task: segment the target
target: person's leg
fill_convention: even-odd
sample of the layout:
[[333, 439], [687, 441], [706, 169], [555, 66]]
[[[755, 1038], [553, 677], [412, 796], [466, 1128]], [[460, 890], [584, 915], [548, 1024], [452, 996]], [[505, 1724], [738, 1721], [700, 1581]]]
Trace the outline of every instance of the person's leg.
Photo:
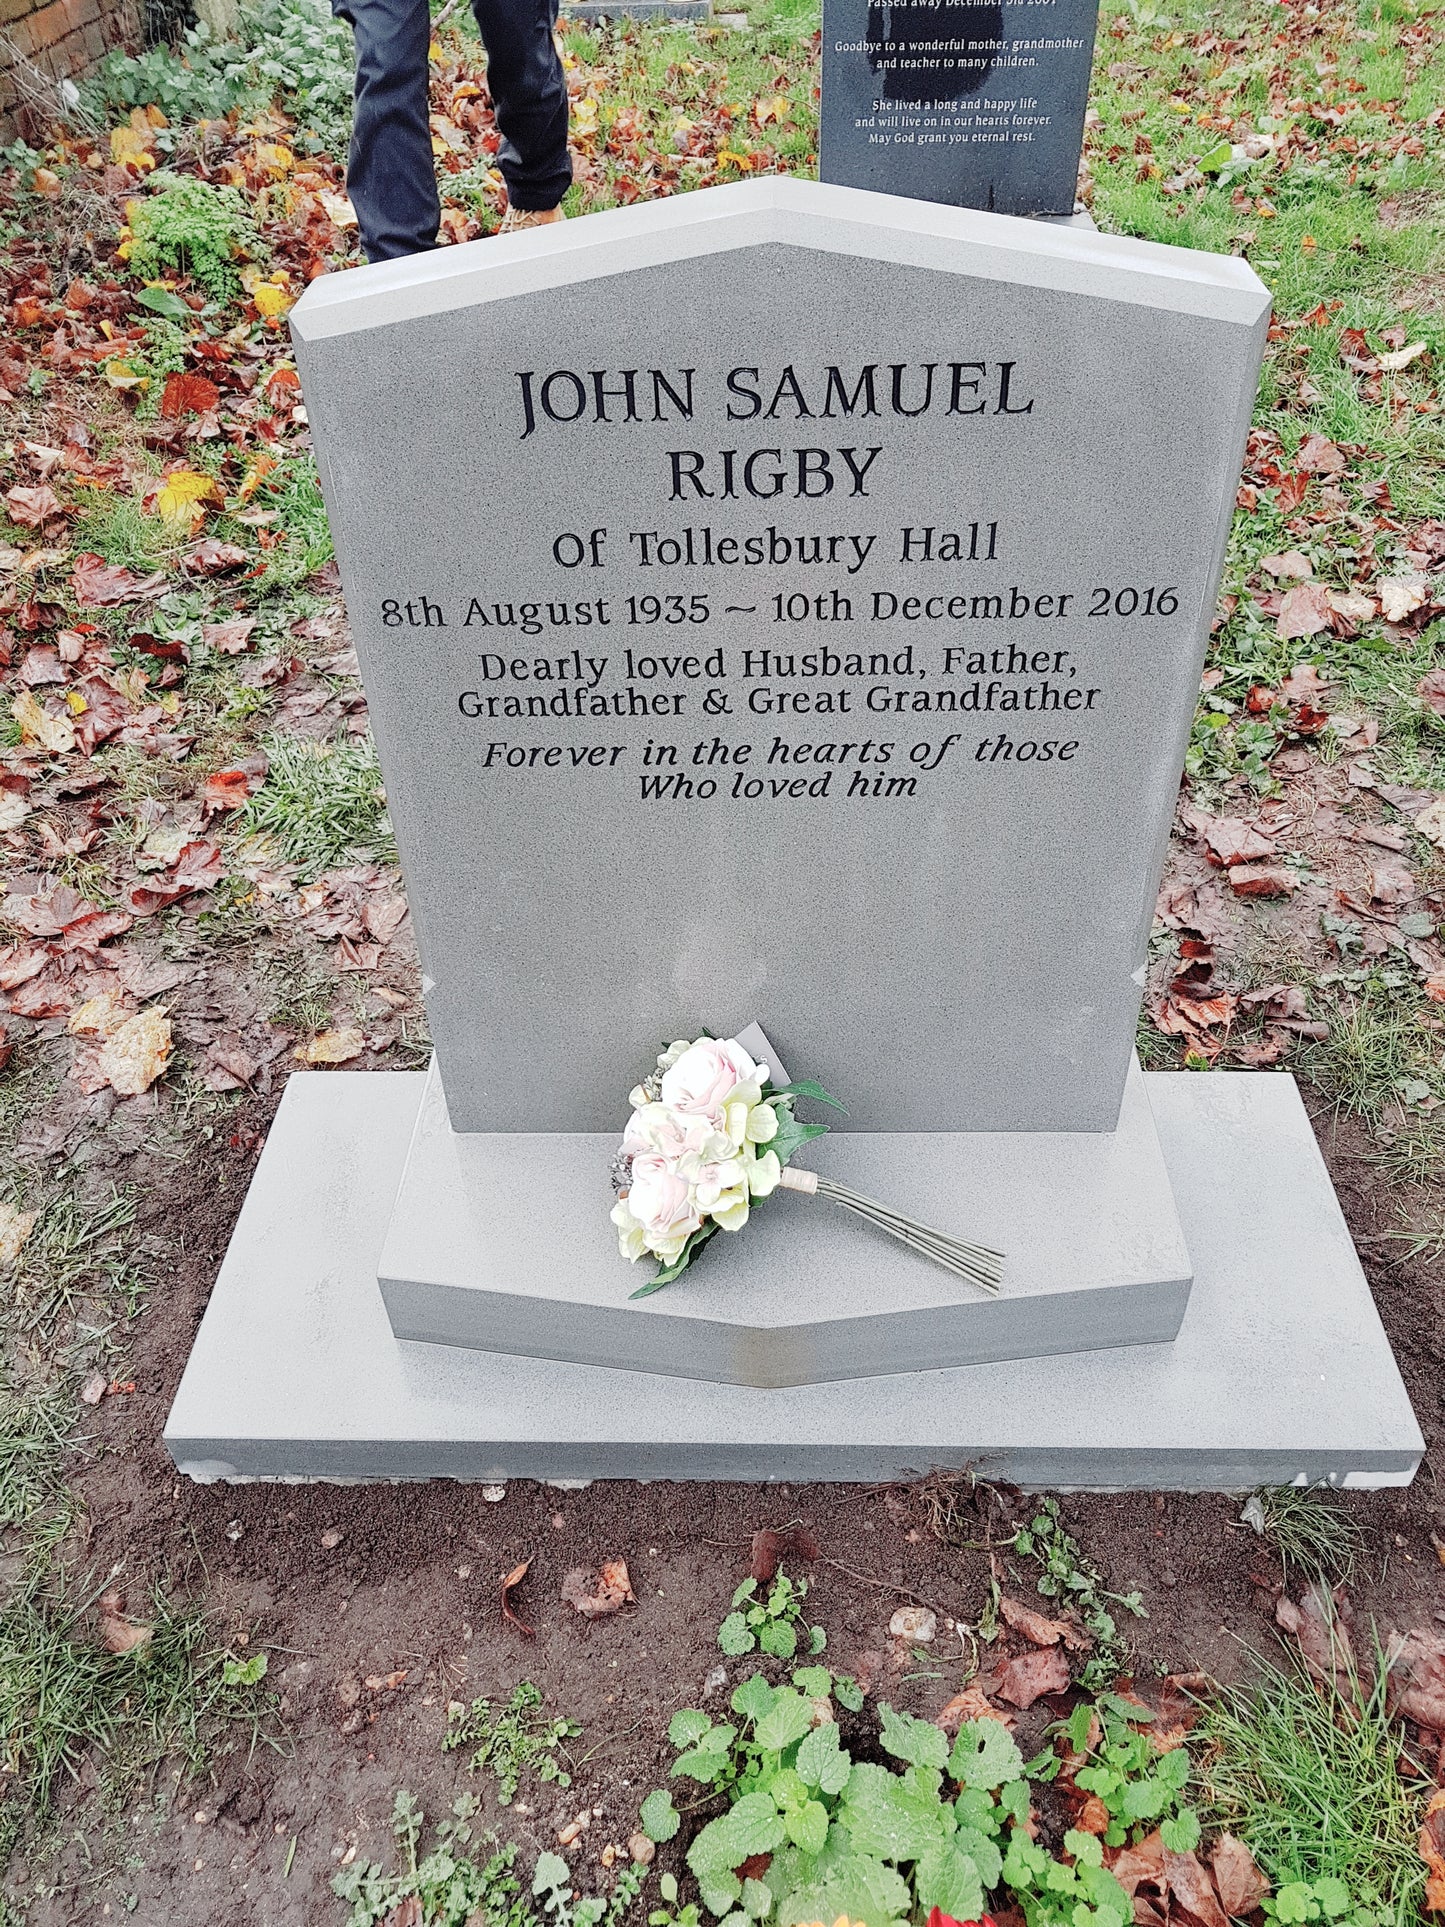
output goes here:
[[352, 26], [356, 45], [355, 112], [346, 180], [368, 261], [375, 262], [427, 251], [436, 245], [440, 214], [428, 114], [428, 51], [431, 29], [427, 0], [332, 0], [333, 11]]
[[573, 176], [567, 146], [567, 94], [563, 71], [553, 38], [557, 0], [471, 0], [487, 52], [487, 75], [497, 124], [503, 138], [497, 160], [507, 185], [510, 208], [524, 211], [550, 210], [559, 204]]

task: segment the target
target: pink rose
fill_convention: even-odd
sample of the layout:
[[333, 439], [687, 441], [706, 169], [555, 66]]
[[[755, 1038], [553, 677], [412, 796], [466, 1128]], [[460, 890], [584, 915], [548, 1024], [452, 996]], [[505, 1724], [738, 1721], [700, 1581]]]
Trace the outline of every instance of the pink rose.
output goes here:
[[643, 1228], [649, 1246], [680, 1245], [702, 1222], [694, 1204], [690, 1187], [664, 1157], [649, 1153], [634, 1157], [627, 1201], [629, 1209]]
[[723, 1107], [737, 1087], [756, 1078], [759, 1067], [735, 1040], [704, 1039], [695, 1042], [661, 1077], [660, 1101], [678, 1111], [706, 1116], [719, 1129], [723, 1128]]
[[675, 1164], [687, 1154], [702, 1154], [713, 1134], [713, 1128], [706, 1117], [679, 1112], [661, 1103], [650, 1103], [633, 1111], [624, 1131], [623, 1148], [636, 1154], [655, 1153]]

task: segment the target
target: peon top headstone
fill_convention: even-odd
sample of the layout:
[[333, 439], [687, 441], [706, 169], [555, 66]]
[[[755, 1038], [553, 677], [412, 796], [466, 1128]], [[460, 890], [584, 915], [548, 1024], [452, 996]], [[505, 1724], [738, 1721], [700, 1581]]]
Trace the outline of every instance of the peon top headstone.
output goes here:
[[824, 0], [820, 173], [824, 181], [1013, 215], [1070, 215], [1073, 211], [1099, 0], [837, 0]]
[[788, 1066], [840, 1092], [856, 1130], [1112, 1130], [1132, 1049], [1151, 914], [1206, 642], [1267, 319], [1267, 294], [1245, 262], [780, 178], [688, 195], [315, 281], [292, 319], [332, 526], [418, 933], [433, 1034], [454, 1128], [463, 1131], [613, 1131], [630, 1085], [666, 1038], [762, 1022]]

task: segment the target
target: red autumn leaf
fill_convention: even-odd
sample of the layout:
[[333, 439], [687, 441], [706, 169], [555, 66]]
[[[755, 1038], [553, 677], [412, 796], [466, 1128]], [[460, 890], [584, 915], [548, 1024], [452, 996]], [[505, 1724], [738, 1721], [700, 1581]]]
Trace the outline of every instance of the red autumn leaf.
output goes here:
[[1044, 1647], [1057, 1645], [1061, 1640], [1071, 1650], [1085, 1650], [1091, 1643], [1089, 1636], [1077, 1626], [1063, 1620], [1052, 1619], [1019, 1601], [1003, 1595], [1000, 1600], [1000, 1612], [1006, 1623], [1034, 1645]]
[[1241, 863], [1229, 867], [1229, 879], [1231, 888], [1238, 897], [1267, 897], [1290, 896], [1300, 883], [1300, 877], [1285, 868], [1261, 863]]
[[107, 565], [102, 557], [91, 553], [83, 553], [75, 558], [70, 585], [77, 601], [84, 607], [101, 607], [116, 606], [163, 589], [167, 585], [164, 573], [158, 572], [143, 578], [124, 568]]
[[294, 369], [282, 368], [273, 373], [266, 383], [266, 398], [273, 411], [293, 405], [300, 397], [301, 385], [299, 377]]
[[75, 727], [78, 740], [84, 753], [92, 756], [96, 747], [123, 729], [130, 718], [131, 712], [129, 704], [102, 676], [90, 676], [77, 685], [77, 692], [86, 703], [86, 709], [76, 718]]
[[48, 485], [35, 487], [13, 486], [6, 494], [9, 518], [21, 526], [38, 529], [48, 521], [65, 514], [65, 509]]
[[1210, 820], [1205, 833], [1205, 840], [1212, 858], [1224, 867], [1253, 862], [1276, 855], [1276, 845], [1241, 818], [1223, 817]]
[[160, 413], [163, 418], [173, 420], [188, 412], [205, 413], [218, 406], [220, 397], [217, 385], [206, 377], [190, 373], [174, 372], [168, 376], [160, 405]]
[[1445, 716], [1445, 668], [1438, 668], [1429, 672], [1417, 685], [1417, 694], [1422, 702], [1438, 715]]
[[148, 632], [136, 632], [129, 637], [130, 646], [161, 660], [176, 661], [187, 661], [190, 655], [184, 643], [173, 640], [163, 640]]
[[1228, 1927], [1228, 1922], [1220, 1903], [1210, 1874], [1194, 1853], [1175, 1853], [1165, 1847], [1163, 1857], [1164, 1880], [1175, 1898], [1202, 1927]]
[[763, 1528], [754, 1534], [751, 1551], [750, 1575], [761, 1584], [769, 1584], [775, 1576], [779, 1565], [785, 1560], [798, 1558], [811, 1563], [820, 1557], [820, 1549], [814, 1536], [803, 1527], [791, 1526], [782, 1530]]
[[31, 647], [19, 670], [19, 681], [30, 688], [54, 684], [63, 684], [70, 680], [69, 671], [54, 648], [47, 645]]
[[219, 771], [208, 778], [203, 788], [203, 803], [207, 813], [238, 808], [244, 804], [251, 793], [251, 780], [244, 771], [237, 769]]
[[1290, 514], [1302, 504], [1308, 489], [1308, 477], [1302, 473], [1287, 473], [1282, 476], [1275, 492], [1276, 505], [1283, 514]]

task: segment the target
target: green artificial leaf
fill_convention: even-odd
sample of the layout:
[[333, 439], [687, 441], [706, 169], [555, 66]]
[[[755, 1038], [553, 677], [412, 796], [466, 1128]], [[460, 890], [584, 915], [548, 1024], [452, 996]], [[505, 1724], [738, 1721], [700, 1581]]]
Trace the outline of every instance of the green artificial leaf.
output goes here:
[[1201, 1827], [1197, 1812], [1192, 1808], [1187, 1807], [1180, 1810], [1177, 1816], [1162, 1821], [1159, 1831], [1164, 1845], [1170, 1852], [1181, 1853], [1193, 1852], [1198, 1846], [1201, 1836]]
[[848, 1711], [857, 1712], [862, 1709], [866, 1696], [865, 1690], [851, 1675], [834, 1675], [833, 1694], [839, 1705]]
[[719, 1228], [714, 1220], [710, 1220], [691, 1234], [676, 1260], [656, 1270], [650, 1281], [629, 1294], [629, 1298], [633, 1300], [647, 1297], [676, 1279], [690, 1264], [702, 1246]]
[[775, 1657], [789, 1659], [795, 1656], [797, 1649], [797, 1635], [795, 1627], [787, 1620], [769, 1619], [758, 1628], [757, 1643], [761, 1650]]
[[829, 1127], [825, 1125], [807, 1125], [796, 1120], [789, 1111], [780, 1108], [778, 1129], [766, 1148], [775, 1153], [783, 1165], [787, 1164], [805, 1144], [815, 1138], [827, 1134]]
[[172, 321], [185, 322], [193, 320], [193, 312], [182, 298], [170, 290], [158, 287], [145, 287], [135, 297], [137, 302], [152, 312]]
[[888, 1703], [879, 1703], [880, 1743], [886, 1752], [913, 1765], [942, 1768], [949, 1763], [949, 1741], [940, 1728], [905, 1712], [898, 1712]]
[[718, 1636], [718, 1645], [725, 1654], [732, 1657], [742, 1656], [754, 1650], [757, 1642], [744, 1614], [740, 1612], [731, 1612], [725, 1617], [720, 1626]]
[[769, 1887], [761, 1881], [750, 1878], [743, 1881], [741, 1898], [744, 1917], [753, 1920], [764, 1920], [772, 1909], [774, 1897]]
[[640, 1816], [642, 1828], [649, 1839], [656, 1843], [665, 1843], [675, 1837], [680, 1825], [680, 1818], [673, 1805], [671, 1794], [666, 1789], [655, 1789], [641, 1803]]
[[792, 1809], [784, 1815], [784, 1821], [789, 1838], [804, 1851], [814, 1855], [821, 1854], [827, 1841], [829, 1830], [829, 1816], [826, 1808], [818, 1800], [809, 1800], [804, 1805]]
[[948, 1770], [952, 1778], [963, 1786], [992, 1791], [1008, 1782], [1020, 1779], [1023, 1771], [1022, 1755], [1012, 1737], [999, 1721], [986, 1718], [965, 1723], [961, 1726], [948, 1761]]
[[680, 1710], [673, 1715], [668, 1728], [668, 1739], [675, 1748], [683, 1749], [693, 1746], [706, 1734], [711, 1731], [713, 1723], [709, 1715], [701, 1710], [686, 1708]]
[[829, 1105], [847, 1116], [846, 1108], [820, 1084], [812, 1080], [798, 1080], [788, 1085], [769, 1092], [769, 1098], [802, 1096]]
[[820, 1699], [828, 1697], [832, 1686], [832, 1675], [825, 1666], [805, 1666], [796, 1668], [792, 1676], [793, 1685], [801, 1692], [811, 1698]]
[[984, 1911], [984, 1886], [979, 1871], [971, 1857], [949, 1844], [935, 1848], [920, 1859], [915, 1870], [915, 1885], [921, 1907], [930, 1910], [935, 1907], [959, 1922], [977, 1921]]
[[754, 1736], [758, 1745], [766, 1750], [781, 1752], [808, 1733], [814, 1723], [811, 1703], [790, 1687], [778, 1690], [770, 1711], [757, 1722]]
[[1097, 1836], [1077, 1829], [1070, 1829], [1064, 1834], [1063, 1848], [1078, 1863], [1097, 1867], [1102, 1865], [1103, 1847]]
[[852, 1764], [847, 1754], [842, 1751], [837, 1725], [830, 1721], [813, 1728], [804, 1738], [799, 1748], [795, 1764], [798, 1773], [807, 1784], [831, 1796], [840, 1793], [847, 1784]]
[[732, 1710], [755, 1721], [764, 1716], [770, 1709], [778, 1691], [760, 1674], [753, 1674], [736, 1688], [731, 1699]]

